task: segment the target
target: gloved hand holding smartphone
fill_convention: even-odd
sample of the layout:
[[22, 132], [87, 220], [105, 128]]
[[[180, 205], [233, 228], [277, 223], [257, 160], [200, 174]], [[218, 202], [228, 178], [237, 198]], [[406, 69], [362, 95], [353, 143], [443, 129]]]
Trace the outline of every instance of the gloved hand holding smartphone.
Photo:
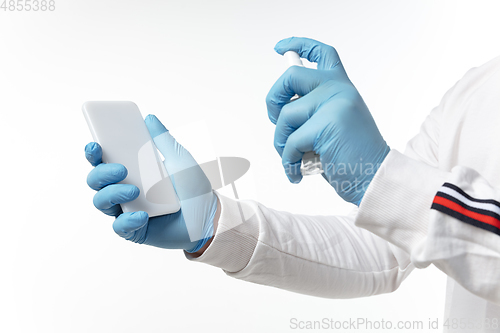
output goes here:
[[136, 186], [129, 184], [116, 184], [127, 177], [127, 170], [123, 165], [114, 163], [106, 164], [102, 162], [102, 150], [98, 143], [92, 142], [86, 145], [85, 154], [88, 161], [95, 167], [89, 174], [87, 178], [88, 185], [97, 192], [93, 199], [95, 207], [104, 213], [116, 217], [112, 227], [118, 235], [133, 242], [171, 249], [183, 249], [188, 252], [193, 253], [203, 250], [214, 235], [214, 223], [217, 217], [218, 199], [211, 186], [210, 182], [191, 154], [175, 140], [161, 122], [154, 115], [150, 115], [145, 118], [146, 125], [157, 148], [165, 156], [170, 156], [163, 162], [171, 178], [181, 206], [180, 210], [175, 213], [150, 218], [146, 212], [140, 211], [123, 213], [119, 204], [132, 201], [138, 197], [139, 190]]

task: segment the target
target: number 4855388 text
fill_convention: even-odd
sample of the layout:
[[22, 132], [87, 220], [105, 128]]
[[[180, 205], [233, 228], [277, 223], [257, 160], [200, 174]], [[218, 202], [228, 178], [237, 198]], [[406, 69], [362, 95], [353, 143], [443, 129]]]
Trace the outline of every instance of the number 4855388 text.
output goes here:
[[7, 11], [54, 11], [56, 7], [55, 6], [55, 1], [53, 0], [49, 1], [45, 0], [4, 0], [0, 6], [0, 10]]

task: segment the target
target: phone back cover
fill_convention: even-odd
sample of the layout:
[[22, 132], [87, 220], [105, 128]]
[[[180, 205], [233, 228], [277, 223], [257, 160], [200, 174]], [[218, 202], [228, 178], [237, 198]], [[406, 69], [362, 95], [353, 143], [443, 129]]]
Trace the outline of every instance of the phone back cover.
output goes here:
[[128, 101], [106, 102], [86, 102], [83, 106], [83, 112], [92, 134], [94, 140], [100, 144], [103, 150], [103, 163], [119, 163], [124, 165], [128, 171], [127, 178], [119, 183], [132, 184], [140, 189], [140, 196], [132, 202], [121, 204], [123, 212], [146, 211], [150, 217], [172, 213], [180, 210], [180, 205], [171, 181], [154, 144], [140, 112], [136, 104]]

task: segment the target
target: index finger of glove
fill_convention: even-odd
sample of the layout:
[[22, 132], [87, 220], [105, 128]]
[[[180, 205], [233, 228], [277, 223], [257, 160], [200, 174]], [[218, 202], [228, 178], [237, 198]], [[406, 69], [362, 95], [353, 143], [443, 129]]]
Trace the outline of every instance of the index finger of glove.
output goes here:
[[317, 63], [320, 70], [327, 70], [332, 69], [341, 64], [341, 62], [338, 54], [334, 47], [328, 45], [312, 39], [299, 37], [291, 37], [282, 40], [276, 44], [275, 51], [282, 55], [288, 51], [294, 51], [298, 53], [301, 58], [306, 58], [308, 61]]
[[102, 162], [102, 149], [100, 145], [96, 142], [89, 142], [85, 147], [85, 156], [86, 158], [92, 166], [96, 166]]

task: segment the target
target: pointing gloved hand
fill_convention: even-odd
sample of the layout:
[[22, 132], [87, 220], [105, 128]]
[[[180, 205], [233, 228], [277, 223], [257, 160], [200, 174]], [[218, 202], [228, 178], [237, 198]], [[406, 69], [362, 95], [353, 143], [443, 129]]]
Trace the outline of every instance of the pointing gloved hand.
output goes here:
[[[347, 76], [336, 50], [332, 47], [311, 39], [291, 37], [278, 42], [274, 49], [281, 55], [288, 51], [294, 51], [311, 62], [317, 62], [317, 69], [294, 66], [290, 67], [276, 82], [268, 93], [266, 100], [269, 118], [276, 126], [274, 140], [274, 145], [281, 157], [285, 172], [291, 182], [296, 183], [301, 181], [300, 165], [303, 154], [309, 151], [319, 153], [324, 172], [323, 176], [344, 200], [359, 205], [371, 180], [390, 150], [380, 133], [364, 101]], [[291, 103], [289, 99], [296, 94], [303, 97]]]
[[93, 200], [95, 207], [104, 213], [116, 217], [112, 227], [119, 236], [136, 243], [145, 244], [168, 249], [183, 249], [190, 253], [199, 251], [212, 237], [214, 233], [214, 220], [217, 210], [218, 199], [212, 190], [210, 182], [191, 154], [178, 143], [158, 119], [153, 115], [148, 115], [145, 120], [147, 127], [156, 146], [164, 156], [169, 156], [164, 163], [180, 201], [181, 208], [178, 212], [166, 215], [149, 218], [147, 213], [142, 211], [123, 213], [119, 204], [128, 202], [138, 198], [139, 190], [136, 186], [127, 184], [116, 184], [127, 177], [127, 170], [123, 165], [112, 163], [108, 164], [102, 163], [102, 148], [94, 141], [86, 145], [85, 152], [87, 160], [95, 167], [89, 174], [87, 178], [88, 186], [97, 191]]

